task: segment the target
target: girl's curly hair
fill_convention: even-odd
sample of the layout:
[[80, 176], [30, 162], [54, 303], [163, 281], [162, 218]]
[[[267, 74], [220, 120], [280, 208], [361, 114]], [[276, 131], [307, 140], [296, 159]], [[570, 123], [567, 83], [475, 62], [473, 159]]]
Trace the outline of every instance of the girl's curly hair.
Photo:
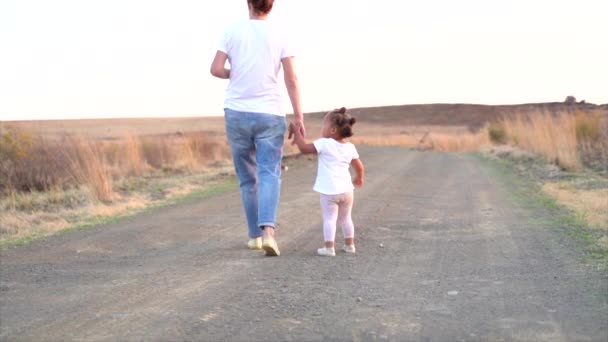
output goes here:
[[347, 138], [353, 136], [352, 126], [356, 123], [356, 118], [352, 117], [346, 112], [346, 107], [341, 107], [343, 108], [336, 109], [328, 113], [328, 116], [332, 126], [337, 128], [339, 135], [343, 138]]

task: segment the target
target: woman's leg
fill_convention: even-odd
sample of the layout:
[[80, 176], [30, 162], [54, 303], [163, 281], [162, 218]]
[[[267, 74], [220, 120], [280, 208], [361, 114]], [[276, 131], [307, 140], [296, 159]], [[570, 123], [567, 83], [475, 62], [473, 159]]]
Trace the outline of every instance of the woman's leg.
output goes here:
[[354, 200], [354, 195], [353, 191], [342, 194], [338, 212], [338, 222], [342, 229], [345, 240], [345, 245], [353, 245], [354, 241], [354, 226], [351, 215], [352, 213], [352, 208]]
[[256, 150], [257, 170], [257, 177], [259, 182], [258, 191], [258, 218], [257, 225], [263, 232], [263, 238], [262, 247], [265, 251], [267, 256], [276, 256], [281, 255], [274, 237], [276, 227], [276, 219], [280, 195], [281, 175], [281, 164], [286, 124], [285, 117], [268, 114], [258, 114], [254, 115], [254, 142]]
[[320, 202], [322, 211], [323, 219], [323, 230], [324, 236], [325, 246], [332, 249], [335, 245], [336, 221], [338, 214], [338, 204], [336, 201], [335, 196], [322, 194], [320, 196]]
[[258, 225], [258, 181], [256, 171], [257, 167], [255, 156], [256, 149], [253, 142], [251, 124], [249, 121], [249, 114], [225, 109], [225, 119], [227, 136], [231, 149], [235, 170], [238, 177], [241, 196], [248, 226], [248, 234], [250, 238], [256, 238], [262, 236], [262, 231]]
[[280, 197], [281, 175], [281, 164], [286, 127], [285, 117], [267, 114], [259, 114], [256, 118], [256, 123], [254, 133], [254, 141], [256, 149], [257, 169], [257, 177], [259, 181], [258, 196], [258, 220], [257, 225], [264, 228], [269, 227], [276, 229], [276, 223], [277, 211]]

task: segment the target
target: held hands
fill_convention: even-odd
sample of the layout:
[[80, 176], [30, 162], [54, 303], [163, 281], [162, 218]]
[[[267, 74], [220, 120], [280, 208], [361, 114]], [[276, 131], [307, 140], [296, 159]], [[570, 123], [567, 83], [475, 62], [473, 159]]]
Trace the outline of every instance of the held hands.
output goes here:
[[294, 121], [290, 123], [289, 128], [289, 139], [293, 138], [291, 145], [296, 145], [300, 153], [309, 154], [316, 154], [317, 151], [313, 143], [307, 143], [304, 137], [305, 131], [304, 126], [302, 121], [294, 119]]
[[290, 122], [288, 130], [289, 134], [288, 135], [288, 139], [292, 139], [293, 136], [293, 139], [291, 143], [291, 145], [292, 145], [296, 144], [296, 140], [299, 139], [303, 139], [305, 136], [305, 129], [304, 124], [302, 119], [295, 119], [291, 122]]

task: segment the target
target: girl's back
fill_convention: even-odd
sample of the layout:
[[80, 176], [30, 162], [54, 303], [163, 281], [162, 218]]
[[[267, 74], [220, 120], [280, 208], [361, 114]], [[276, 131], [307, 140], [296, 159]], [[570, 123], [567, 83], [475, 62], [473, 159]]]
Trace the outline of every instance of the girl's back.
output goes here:
[[346, 192], [354, 189], [351, 179], [349, 168], [352, 160], [360, 158], [353, 143], [347, 142], [339, 142], [332, 138], [321, 138], [313, 142], [318, 154], [318, 167], [317, 178], [313, 190], [325, 194], [337, 194]]

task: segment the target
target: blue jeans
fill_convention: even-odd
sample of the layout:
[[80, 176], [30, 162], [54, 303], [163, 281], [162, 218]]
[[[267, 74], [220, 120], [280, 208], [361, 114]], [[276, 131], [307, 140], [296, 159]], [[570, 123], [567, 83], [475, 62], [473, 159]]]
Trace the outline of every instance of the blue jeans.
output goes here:
[[227, 136], [232, 152], [235, 169], [238, 176], [241, 196], [247, 220], [249, 237], [255, 238], [263, 235], [261, 227], [266, 226], [276, 227], [277, 210], [280, 196], [281, 174], [281, 164], [286, 128], [286, 117], [269, 114], [241, 112], [225, 108], [225, 121]]

